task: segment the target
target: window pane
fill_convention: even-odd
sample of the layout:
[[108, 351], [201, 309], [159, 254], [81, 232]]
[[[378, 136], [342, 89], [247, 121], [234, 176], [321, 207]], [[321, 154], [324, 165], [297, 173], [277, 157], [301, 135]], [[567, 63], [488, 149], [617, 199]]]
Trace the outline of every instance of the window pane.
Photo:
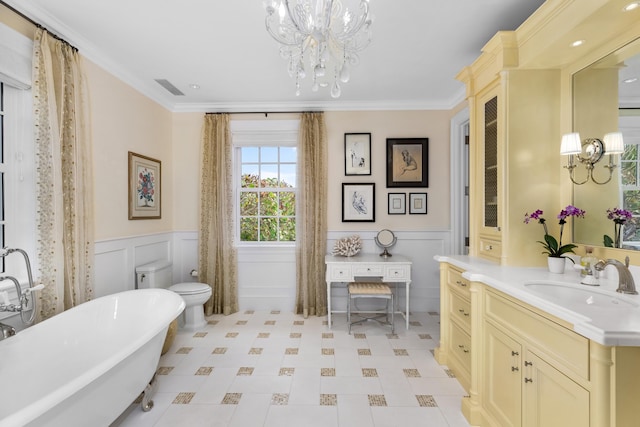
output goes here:
[[280, 195], [280, 216], [295, 216], [295, 192], [281, 192]]
[[273, 188], [277, 187], [278, 173], [278, 164], [270, 164], [266, 165], [262, 164], [260, 169], [261, 173], [262, 185], [265, 187], [269, 187]]
[[241, 192], [240, 197], [240, 216], [256, 216], [258, 212], [258, 197], [257, 193], [249, 192]]
[[296, 147], [281, 147], [280, 150], [280, 162], [291, 163], [296, 163], [297, 161], [297, 151]]
[[243, 165], [242, 167], [241, 188], [258, 188], [259, 182], [259, 170], [258, 165]]
[[626, 223], [623, 229], [623, 241], [640, 241], [640, 218], [634, 217]]
[[640, 215], [640, 190], [629, 190], [623, 192], [623, 208], [632, 212], [633, 215]]
[[240, 241], [258, 241], [258, 222], [257, 218], [241, 218], [240, 223]]
[[278, 147], [261, 147], [261, 157], [260, 161], [264, 163], [265, 162], [274, 163], [278, 162]]
[[278, 212], [278, 194], [275, 192], [260, 192], [260, 216], [277, 216]]
[[296, 187], [296, 165], [282, 164], [280, 167], [280, 175], [281, 181], [280, 186], [285, 188], [292, 187]]
[[241, 150], [241, 161], [244, 163], [256, 163], [259, 161], [258, 152], [258, 147], [242, 147]]
[[296, 227], [294, 218], [280, 218], [280, 241], [286, 241], [290, 242], [296, 240]]
[[621, 162], [621, 177], [623, 185], [628, 185], [633, 186], [637, 185], [637, 162]]
[[260, 241], [278, 241], [278, 222], [277, 218], [260, 218]]

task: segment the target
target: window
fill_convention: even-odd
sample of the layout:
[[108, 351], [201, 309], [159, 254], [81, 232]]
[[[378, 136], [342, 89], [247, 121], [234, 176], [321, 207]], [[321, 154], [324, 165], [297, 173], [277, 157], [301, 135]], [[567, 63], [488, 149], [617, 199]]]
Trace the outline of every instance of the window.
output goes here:
[[625, 150], [621, 157], [621, 180], [622, 200], [623, 209], [629, 210], [632, 213], [633, 217], [625, 226], [623, 230], [624, 234], [622, 238], [622, 242], [636, 242], [640, 241], [640, 162], [638, 144], [629, 144], [625, 143]]
[[[6, 171], [4, 151], [5, 142], [4, 121], [5, 112], [4, 111], [4, 84], [0, 81], [0, 248], [5, 248], [5, 212], [4, 208], [5, 204], [5, 177]], [[5, 271], [5, 267], [4, 258], [2, 258], [2, 262], [0, 266], [0, 270], [3, 274]]]
[[253, 122], [240, 121], [231, 123], [234, 147], [237, 218], [237, 240], [242, 243], [292, 244], [296, 239], [296, 210], [297, 122], [285, 121]]

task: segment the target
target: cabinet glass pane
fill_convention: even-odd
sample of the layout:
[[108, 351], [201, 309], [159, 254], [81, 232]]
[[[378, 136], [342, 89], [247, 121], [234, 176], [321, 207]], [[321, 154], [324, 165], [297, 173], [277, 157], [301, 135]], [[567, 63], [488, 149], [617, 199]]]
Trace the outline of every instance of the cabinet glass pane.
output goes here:
[[484, 136], [484, 227], [498, 227], [498, 200], [497, 153], [497, 97], [494, 97], [485, 104], [484, 119], [485, 117]]

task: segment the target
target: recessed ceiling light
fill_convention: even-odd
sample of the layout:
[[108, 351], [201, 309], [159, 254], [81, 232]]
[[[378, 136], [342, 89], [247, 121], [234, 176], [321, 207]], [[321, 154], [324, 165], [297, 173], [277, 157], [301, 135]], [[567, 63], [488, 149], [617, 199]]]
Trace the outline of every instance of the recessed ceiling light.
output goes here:
[[626, 5], [623, 9], [625, 12], [633, 10], [638, 8], [639, 6], [640, 8], [640, 2], [636, 1]]
[[200, 89], [200, 86], [197, 84], [189, 84], [189, 88], [195, 90]]
[[585, 40], [577, 40], [571, 43], [572, 48], [573, 47], [577, 47], [582, 45], [583, 43], [584, 45]]
[[633, 77], [625, 79], [624, 78], [623, 83], [632, 83], [638, 81], [638, 78], [636, 77]]

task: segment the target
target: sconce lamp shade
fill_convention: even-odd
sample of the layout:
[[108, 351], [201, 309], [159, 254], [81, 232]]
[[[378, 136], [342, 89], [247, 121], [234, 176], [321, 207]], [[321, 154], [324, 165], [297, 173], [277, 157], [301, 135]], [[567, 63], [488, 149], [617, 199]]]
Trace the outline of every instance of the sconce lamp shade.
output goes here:
[[608, 133], [604, 135], [604, 139], [605, 149], [606, 154], [620, 154], [624, 152], [624, 145], [622, 133], [618, 132], [614, 132], [612, 133]]
[[571, 133], [565, 134], [562, 137], [560, 153], [562, 155], [571, 155], [580, 154], [582, 151], [582, 145], [579, 133]]

